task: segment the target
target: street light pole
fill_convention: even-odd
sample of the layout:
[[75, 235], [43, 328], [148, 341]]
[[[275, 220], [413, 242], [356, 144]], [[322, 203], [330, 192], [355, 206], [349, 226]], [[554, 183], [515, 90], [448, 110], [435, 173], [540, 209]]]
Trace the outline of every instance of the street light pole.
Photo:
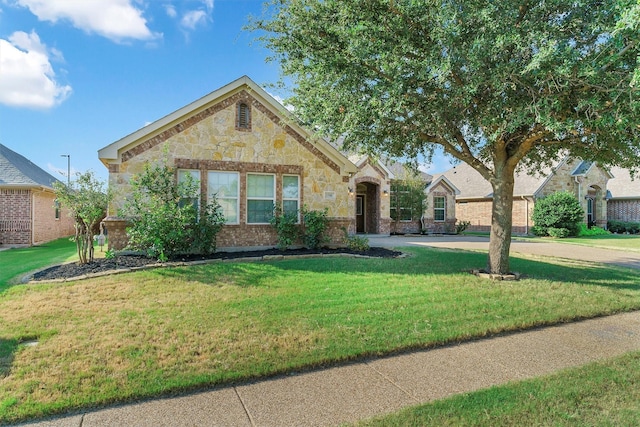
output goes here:
[[68, 168], [67, 179], [68, 183], [68, 187], [70, 187], [70, 154], [63, 154], [62, 157], [67, 157]]

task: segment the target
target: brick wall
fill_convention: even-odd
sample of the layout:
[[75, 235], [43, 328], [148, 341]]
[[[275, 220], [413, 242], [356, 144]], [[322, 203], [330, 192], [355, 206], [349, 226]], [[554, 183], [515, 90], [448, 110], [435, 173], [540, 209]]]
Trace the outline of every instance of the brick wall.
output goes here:
[[51, 192], [37, 191], [33, 191], [33, 212], [35, 220], [33, 227], [33, 244], [37, 244], [46, 242], [63, 237], [74, 235], [75, 231], [74, 226], [74, 218], [69, 215], [69, 211], [63, 207], [59, 212], [59, 218], [56, 218], [55, 209], [55, 194]]
[[607, 216], [609, 220], [616, 220], [630, 222], [640, 222], [640, 199], [630, 200], [616, 200], [614, 199], [607, 202]]
[[[456, 214], [458, 221], [468, 221], [471, 223], [467, 230], [470, 231], [489, 232], [491, 228], [492, 204], [492, 200], [478, 200], [476, 201], [459, 201], [456, 205]], [[528, 233], [533, 225], [532, 216], [534, 204], [532, 200], [515, 199], [513, 204], [512, 221], [512, 234], [524, 234]]]
[[27, 189], [0, 189], [0, 244], [13, 245], [27, 245], [31, 243], [31, 190]]

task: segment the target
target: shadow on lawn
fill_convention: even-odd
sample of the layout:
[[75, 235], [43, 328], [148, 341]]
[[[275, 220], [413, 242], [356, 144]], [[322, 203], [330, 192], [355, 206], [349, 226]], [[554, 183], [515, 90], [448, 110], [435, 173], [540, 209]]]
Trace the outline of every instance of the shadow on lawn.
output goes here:
[[[365, 281], [367, 274], [393, 274], [414, 276], [419, 275], [442, 275], [467, 274], [475, 268], [482, 268], [486, 262], [486, 253], [463, 250], [445, 250], [421, 248], [404, 248], [410, 256], [398, 259], [380, 258], [361, 259], [344, 257], [326, 257], [258, 262], [221, 263], [185, 268], [156, 270], [156, 274], [211, 285], [231, 284], [243, 287], [259, 286], [272, 281], [274, 276], [279, 276], [315, 273], [326, 274], [362, 275]], [[637, 269], [610, 268], [606, 265], [577, 261], [562, 260], [557, 262], [511, 256], [511, 269], [521, 274], [522, 280], [530, 279], [545, 280], [563, 283], [576, 283], [587, 286], [595, 286], [640, 291], [640, 283]], [[494, 282], [499, 286], [500, 282]]]
[[0, 338], [0, 379], [8, 375], [12, 365], [15, 353], [19, 345], [19, 341], [14, 339], [8, 339]]

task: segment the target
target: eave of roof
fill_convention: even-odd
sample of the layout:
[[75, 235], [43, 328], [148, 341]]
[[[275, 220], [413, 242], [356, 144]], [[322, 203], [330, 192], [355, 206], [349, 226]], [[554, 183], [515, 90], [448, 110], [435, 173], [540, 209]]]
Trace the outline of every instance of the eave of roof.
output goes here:
[[238, 79], [171, 113], [136, 131], [98, 150], [98, 157], [107, 168], [110, 162], [118, 161], [119, 152], [133, 147], [163, 130], [184, 120], [188, 117], [194, 115], [234, 93], [247, 88], [252, 96], [256, 96], [260, 102], [286, 121], [286, 124], [318, 148], [321, 152], [338, 165], [343, 173], [355, 173], [359, 170], [355, 165], [334, 147], [322, 139], [313, 137], [311, 133], [299, 125], [291, 113], [281, 104], [247, 76], [243, 76]]

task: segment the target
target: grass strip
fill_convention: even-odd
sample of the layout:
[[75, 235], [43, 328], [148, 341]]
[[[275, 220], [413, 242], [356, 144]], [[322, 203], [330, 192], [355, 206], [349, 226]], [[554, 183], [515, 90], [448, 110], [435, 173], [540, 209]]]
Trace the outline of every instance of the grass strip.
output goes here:
[[606, 361], [593, 363], [582, 367], [568, 369], [552, 375], [494, 387], [449, 398], [405, 409], [393, 414], [357, 423], [359, 427], [457, 426], [499, 427], [534, 426], [640, 426], [640, 353], [635, 352]]

